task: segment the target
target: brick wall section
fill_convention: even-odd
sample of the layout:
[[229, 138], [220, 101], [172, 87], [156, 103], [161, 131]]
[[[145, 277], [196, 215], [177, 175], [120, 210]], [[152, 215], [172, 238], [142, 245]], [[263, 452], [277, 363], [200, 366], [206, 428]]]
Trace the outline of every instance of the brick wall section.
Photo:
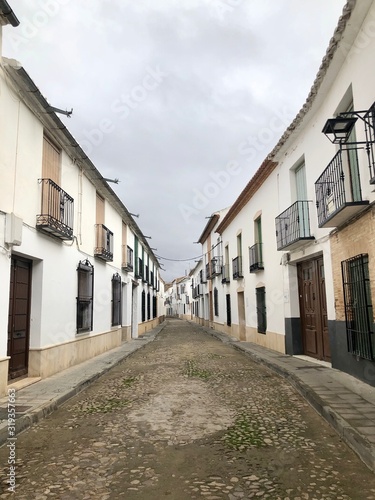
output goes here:
[[330, 238], [334, 288], [335, 298], [336, 320], [345, 321], [345, 316], [341, 264], [342, 261], [363, 253], [369, 255], [369, 271], [370, 275], [372, 303], [375, 307], [375, 206], [373, 206], [360, 217], [344, 228], [333, 233]]

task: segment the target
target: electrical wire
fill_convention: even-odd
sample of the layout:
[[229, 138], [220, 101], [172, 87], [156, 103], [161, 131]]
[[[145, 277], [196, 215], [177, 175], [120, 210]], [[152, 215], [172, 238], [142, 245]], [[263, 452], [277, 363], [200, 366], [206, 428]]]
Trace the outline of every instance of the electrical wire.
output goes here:
[[172, 259], [160, 256], [155, 254], [158, 259], [160, 259], [173, 262], [187, 262], [195, 260], [200, 259], [205, 256], [212, 252], [217, 246], [221, 244], [221, 241], [215, 244], [217, 245], [212, 246], [211, 250], [200, 255], [192, 258], [186, 259]]

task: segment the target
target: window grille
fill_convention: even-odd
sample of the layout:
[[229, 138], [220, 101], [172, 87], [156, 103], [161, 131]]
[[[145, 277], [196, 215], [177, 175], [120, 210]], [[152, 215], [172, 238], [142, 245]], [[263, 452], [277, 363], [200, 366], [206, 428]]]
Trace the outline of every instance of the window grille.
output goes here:
[[227, 321], [227, 325], [230, 326], [231, 326], [231, 299], [230, 294], [227, 294], [226, 297], [226, 303]]
[[156, 318], [157, 316], [157, 297], [155, 296], [153, 296], [153, 318]]
[[121, 289], [122, 285], [121, 276], [117, 273], [112, 276], [112, 326], [116, 326], [121, 325], [122, 321], [121, 314]]
[[144, 290], [143, 289], [141, 296], [141, 305], [142, 321], [143, 323], [146, 319], [146, 295]]
[[258, 333], [266, 333], [267, 327], [266, 304], [266, 294], [265, 287], [256, 288], [256, 297], [257, 319], [257, 327]]
[[214, 314], [215, 316], [219, 316], [219, 312], [218, 295], [218, 290], [215, 286], [214, 291]]
[[93, 298], [94, 276], [94, 268], [87, 258], [85, 261], [80, 261], [77, 268], [77, 275], [78, 285], [77, 300], [76, 325], [77, 333], [89, 331], [93, 330]]
[[374, 354], [373, 313], [371, 297], [368, 260], [368, 254], [361, 254], [341, 262], [344, 297], [344, 301], [348, 350], [351, 353], [365, 359], [374, 360]]
[[150, 320], [151, 318], [151, 301], [150, 292], [148, 292], [147, 295], [147, 319]]

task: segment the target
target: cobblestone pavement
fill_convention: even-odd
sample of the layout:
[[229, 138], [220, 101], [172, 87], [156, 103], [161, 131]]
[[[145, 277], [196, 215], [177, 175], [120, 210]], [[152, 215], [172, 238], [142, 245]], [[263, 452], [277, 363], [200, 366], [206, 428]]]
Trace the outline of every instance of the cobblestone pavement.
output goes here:
[[[16, 445], [16, 498], [21, 500], [74, 499], [125, 499], [156, 500], [166, 498], [173, 500], [205, 499], [210, 500], [222, 499], [321, 500], [375, 499], [375, 477], [335, 433], [294, 390], [287, 382], [266, 368], [254, 363], [245, 355], [205, 333], [200, 328], [180, 320], [168, 320], [167, 325], [156, 340], [125, 360], [50, 416], [19, 436]], [[1, 472], [1, 498], [9, 498], [14, 494], [7, 491], [8, 467]], [[0, 463], [7, 464], [9, 449], [5, 446], [0, 449]]]

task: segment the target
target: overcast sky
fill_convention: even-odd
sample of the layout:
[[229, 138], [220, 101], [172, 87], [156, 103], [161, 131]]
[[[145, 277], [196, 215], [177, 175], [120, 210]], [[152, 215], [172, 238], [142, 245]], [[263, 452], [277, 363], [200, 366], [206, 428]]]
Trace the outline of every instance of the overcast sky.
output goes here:
[[201, 246], [195, 244], [207, 222], [206, 217], [232, 204], [305, 102], [346, 0], [110, 0], [8, 0], [21, 23], [18, 28], [5, 27], [2, 54], [19, 60], [51, 105], [64, 109], [74, 109], [72, 119], [62, 119], [104, 177], [119, 178], [121, 183], [112, 186], [130, 212], [141, 215], [136, 221], [159, 257], [189, 261], [177, 262], [159, 259], [166, 271], [161, 274], [166, 281], [183, 275], [195, 266], [194, 257], [201, 254]]

